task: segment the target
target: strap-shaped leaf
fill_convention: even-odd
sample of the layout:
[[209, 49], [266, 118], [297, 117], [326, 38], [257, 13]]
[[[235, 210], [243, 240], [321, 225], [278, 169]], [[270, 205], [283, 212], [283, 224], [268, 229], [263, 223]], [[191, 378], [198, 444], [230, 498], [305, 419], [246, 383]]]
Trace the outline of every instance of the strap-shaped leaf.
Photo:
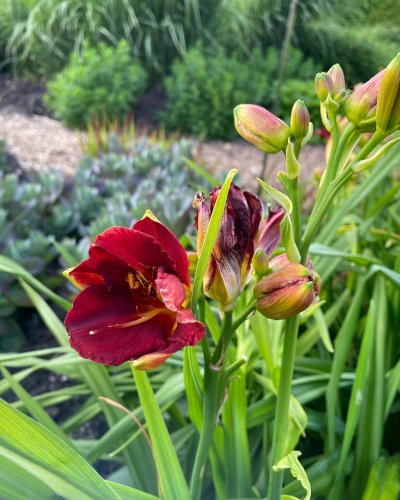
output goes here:
[[76, 452], [62, 440], [39, 424], [11, 407], [4, 400], [0, 399], [0, 454], [3, 458], [12, 462], [18, 467], [24, 468], [54, 491], [63, 497], [71, 500], [77, 498], [116, 499], [120, 498], [87, 462]]
[[170, 500], [179, 500], [190, 498], [189, 490], [173, 444], [151, 386], [145, 371], [132, 369], [138, 392], [153, 448], [154, 457], [161, 484], [161, 494], [163, 498]]

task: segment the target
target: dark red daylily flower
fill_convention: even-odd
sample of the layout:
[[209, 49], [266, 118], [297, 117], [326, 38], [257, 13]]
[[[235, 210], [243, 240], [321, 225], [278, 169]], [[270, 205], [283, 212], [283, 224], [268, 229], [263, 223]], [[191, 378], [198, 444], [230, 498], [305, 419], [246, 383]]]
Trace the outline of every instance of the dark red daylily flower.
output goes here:
[[[271, 212], [268, 218], [260, 225], [262, 217], [263, 208], [261, 200], [255, 195], [247, 191], [242, 191], [236, 185], [232, 184], [229, 191], [225, 210], [222, 219], [220, 228], [210, 261], [207, 268], [204, 280], [204, 291], [210, 297], [218, 301], [223, 310], [233, 309], [235, 301], [247, 281], [255, 248], [262, 248], [269, 256], [277, 245], [280, 237], [279, 226], [284, 214], [284, 209], [279, 208]], [[210, 207], [206, 201], [206, 197], [201, 193], [196, 194], [193, 204], [197, 211], [195, 222], [198, 231], [197, 244], [198, 255], [203, 245], [204, 238], [217, 197], [221, 188], [217, 187], [210, 192]]]
[[98, 236], [89, 251], [89, 258], [73, 268], [66, 271], [66, 276], [81, 290], [65, 320], [65, 325], [70, 337], [70, 344], [82, 357], [107, 365], [119, 365], [131, 359], [136, 368], [149, 369], [159, 365], [175, 352], [188, 345], [196, 345], [205, 333], [205, 326], [196, 320], [190, 310], [185, 308], [190, 287], [189, 265], [185, 250], [171, 231], [153, 217], [146, 216], [131, 227], [113, 227]]

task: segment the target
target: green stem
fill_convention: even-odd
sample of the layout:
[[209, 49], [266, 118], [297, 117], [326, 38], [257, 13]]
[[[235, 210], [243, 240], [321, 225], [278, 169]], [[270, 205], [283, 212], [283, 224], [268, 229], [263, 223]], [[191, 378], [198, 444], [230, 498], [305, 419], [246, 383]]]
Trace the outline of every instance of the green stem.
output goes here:
[[[280, 380], [275, 414], [272, 450], [272, 467], [280, 461], [285, 455], [285, 447], [289, 421], [289, 410], [294, 363], [299, 320], [298, 315], [286, 319], [286, 326], [284, 336], [283, 356], [282, 356]], [[267, 500], [280, 500], [283, 477], [283, 471], [275, 471], [271, 467]]]
[[217, 421], [218, 412], [222, 396], [221, 391], [221, 372], [214, 372], [210, 369], [205, 376], [204, 411], [200, 437], [196, 453], [190, 484], [191, 500], [199, 500], [201, 495], [203, 475], [209, 451], [212, 444], [213, 436]]
[[220, 406], [226, 385], [226, 380], [223, 361], [218, 369], [213, 369], [211, 365], [215, 365], [225, 358], [224, 354], [235, 330], [232, 328], [232, 312], [229, 311], [225, 313], [222, 329], [221, 336], [209, 363], [210, 369], [205, 369], [204, 380], [204, 401], [203, 406], [204, 410], [200, 438], [196, 453], [191, 479], [191, 484], [190, 488], [192, 500], [198, 500], [201, 495], [203, 475], [209, 451], [212, 444], [214, 431], [217, 421], [217, 417]]
[[232, 325], [232, 311], [226, 311], [224, 315], [224, 320], [223, 322], [221, 335], [217, 345], [213, 354], [211, 358], [211, 364], [217, 364], [223, 356], [227, 346], [229, 343], [234, 332]]
[[301, 216], [299, 199], [298, 186], [298, 178], [289, 180], [289, 193], [292, 203], [292, 214], [293, 234], [296, 245], [299, 247], [301, 242]]
[[333, 200], [337, 193], [341, 188], [350, 178], [354, 172], [350, 169], [346, 169], [329, 187], [325, 194], [324, 198], [321, 201], [315, 211], [312, 212], [303, 237], [301, 249], [302, 263], [304, 264], [306, 261], [309, 248], [314, 237], [320, 227], [321, 222], [324, 216], [330, 207]]
[[[203, 351], [204, 363], [205, 368], [207, 371], [210, 358], [210, 352], [207, 334], [203, 337], [203, 338], [200, 343]], [[203, 295], [200, 299], [199, 297], [198, 306], [198, 318], [201, 323], [206, 324], [205, 317], [205, 298]]]
[[249, 316], [256, 308], [256, 301], [252, 300], [242, 311], [232, 324], [232, 331], [236, 331], [239, 326], [245, 321], [246, 321]]
[[375, 132], [371, 138], [364, 146], [358, 154], [354, 161], [354, 163], [365, 159], [385, 137], [385, 135], [380, 132]]

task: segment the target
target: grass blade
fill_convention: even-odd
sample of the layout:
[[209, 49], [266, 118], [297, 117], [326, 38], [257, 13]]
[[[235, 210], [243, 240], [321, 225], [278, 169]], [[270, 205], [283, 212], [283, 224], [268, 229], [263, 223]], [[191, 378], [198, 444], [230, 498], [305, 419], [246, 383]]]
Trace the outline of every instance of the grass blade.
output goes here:
[[143, 410], [153, 448], [154, 456], [161, 484], [162, 497], [169, 500], [180, 500], [190, 498], [189, 490], [180, 464], [170, 436], [146, 373], [147, 372], [134, 369], [132, 369], [135, 380], [137, 389]]

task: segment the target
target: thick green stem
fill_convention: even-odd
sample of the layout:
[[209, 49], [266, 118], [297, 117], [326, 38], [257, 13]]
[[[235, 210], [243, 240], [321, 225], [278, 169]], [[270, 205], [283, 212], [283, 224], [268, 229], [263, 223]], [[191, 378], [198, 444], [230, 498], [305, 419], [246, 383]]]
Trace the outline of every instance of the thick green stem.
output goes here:
[[191, 477], [190, 490], [192, 500], [199, 500], [201, 495], [203, 475], [209, 451], [212, 444], [214, 429], [215, 429], [220, 402], [222, 396], [221, 391], [221, 373], [209, 370], [205, 378], [204, 409], [202, 425], [200, 436]]
[[[234, 332], [232, 325], [232, 312], [230, 311], [225, 313], [221, 336], [205, 372], [204, 379], [204, 388], [203, 419], [199, 442], [196, 453], [191, 479], [191, 484], [190, 488], [192, 500], [198, 500], [201, 495], [203, 474], [209, 451], [212, 444], [214, 431], [216, 425], [218, 413], [226, 384], [226, 380], [223, 362], [225, 352]], [[212, 367], [222, 361], [221, 366]]]
[[212, 357], [211, 359], [211, 363], [214, 364], [218, 363], [222, 358], [227, 346], [229, 343], [234, 332], [232, 325], [232, 311], [226, 311], [224, 317], [224, 322], [223, 322], [221, 335]]
[[232, 331], [236, 331], [239, 326], [243, 323], [256, 308], [256, 301], [252, 300], [242, 311], [232, 324]]
[[[286, 439], [289, 421], [289, 410], [292, 382], [294, 367], [295, 352], [299, 320], [297, 315], [286, 320], [286, 326], [284, 336], [283, 356], [282, 356], [280, 380], [275, 414], [272, 450], [272, 467], [278, 463], [285, 455], [285, 449]], [[280, 500], [283, 477], [283, 471], [274, 471], [271, 467], [267, 500]]]

